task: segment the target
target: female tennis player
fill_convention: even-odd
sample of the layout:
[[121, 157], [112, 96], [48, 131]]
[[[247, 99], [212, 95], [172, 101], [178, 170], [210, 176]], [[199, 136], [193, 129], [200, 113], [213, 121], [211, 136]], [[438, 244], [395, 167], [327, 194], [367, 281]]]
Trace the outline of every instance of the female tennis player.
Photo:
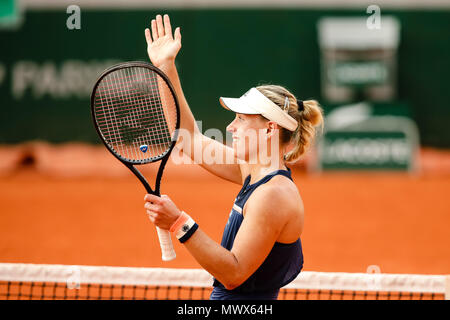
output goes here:
[[[240, 161], [209, 164], [203, 161], [201, 165], [211, 173], [226, 180], [243, 185], [232, 206], [228, 222], [225, 227], [221, 244], [216, 243], [202, 231], [194, 221], [195, 212], [191, 213], [192, 217], [181, 210], [165, 194], [160, 197], [149, 194], [145, 195], [145, 207], [150, 220], [157, 226], [171, 231], [206, 271], [214, 276], [214, 288], [209, 299], [277, 299], [279, 289], [294, 279], [302, 270], [303, 258], [300, 237], [303, 231], [304, 211], [302, 199], [285, 163], [296, 161], [307, 149], [315, 135], [316, 127], [322, 123], [322, 110], [315, 100], [298, 101], [292, 93], [280, 86], [265, 85], [250, 89], [241, 98], [220, 98], [220, 105], [236, 113], [235, 119], [226, 127], [233, 135], [232, 148], [201, 134], [183, 93], [175, 65], [175, 58], [181, 47], [181, 34], [179, 26], [173, 33], [168, 15], [158, 15], [151, 22], [151, 27], [145, 30], [149, 58], [153, 64], [165, 72], [171, 80], [180, 101], [181, 117], [181, 129], [188, 133], [192, 143], [181, 146], [185, 154], [194, 159], [194, 145], [221, 151], [226, 159], [234, 158]], [[268, 153], [270, 161], [262, 161]], [[255, 132], [258, 139], [251, 139]]]

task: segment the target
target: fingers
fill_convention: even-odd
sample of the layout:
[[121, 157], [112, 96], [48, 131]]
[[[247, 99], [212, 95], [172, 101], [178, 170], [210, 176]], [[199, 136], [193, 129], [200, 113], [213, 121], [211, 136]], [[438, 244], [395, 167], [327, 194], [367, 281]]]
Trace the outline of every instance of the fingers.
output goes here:
[[164, 218], [164, 214], [161, 213], [161, 207], [157, 205], [153, 205], [149, 203], [145, 203], [147, 204], [144, 206], [147, 210], [146, 209], [146, 213], [151, 222], [157, 225], [165, 221]]
[[155, 212], [148, 210], [147, 211], [147, 215], [150, 221], [157, 226], [163, 229], [168, 230], [169, 230], [171, 225], [168, 225], [164, 218], [159, 214]]
[[159, 218], [157, 213], [151, 211], [147, 211], [147, 215], [150, 221], [154, 224], [158, 223], [159, 221], [158, 217]]
[[151, 44], [152, 42], [152, 38], [151, 36], [150, 31], [147, 27], [145, 30], [145, 36], [147, 43], [147, 44]]
[[151, 222], [161, 228], [166, 229], [170, 229], [170, 228], [179, 216], [181, 213], [175, 205], [167, 195], [161, 195], [161, 197], [156, 196], [151, 194], [147, 194], [144, 198], [145, 202], [144, 207], [146, 211], [148, 217]]
[[170, 199], [167, 195], [163, 195], [160, 197], [151, 194], [147, 194], [144, 198], [145, 202], [144, 207], [148, 210], [155, 212], [162, 212], [163, 209], [167, 207], [167, 205], [170, 201]]
[[164, 29], [165, 35], [170, 35], [168, 36], [172, 37], [172, 29], [169, 16], [166, 13], [164, 16]]
[[[155, 19], [151, 19], [151, 34], [148, 28], [145, 30], [145, 34], [148, 45], [149, 44], [166, 35], [170, 36], [172, 39], [172, 29], [169, 15], [165, 14], [163, 18], [159, 13]], [[175, 31], [175, 38], [177, 41], [181, 41], [181, 34], [179, 26]]]
[[149, 211], [147, 211], [147, 215], [149, 219], [152, 223], [155, 223], [155, 217], [154, 213], [153, 213]]
[[175, 32], [174, 37], [176, 41], [181, 42], [181, 34], [180, 27], [177, 27], [175, 30]]
[[156, 20], [154, 19], [153, 18], [151, 22], [151, 26], [153, 41], [155, 41], [159, 38], [157, 29]]
[[158, 205], [153, 204], [149, 202], [146, 202], [144, 206], [145, 209], [147, 209], [147, 211], [155, 212], [159, 212], [161, 209], [162, 208]]
[[[157, 218], [159, 217], [158, 213], [160, 210], [161, 209], [160, 205], [154, 204], [151, 202], [146, 202], [144, 206], [145, 209], [148, 217], [152, 223], [156, 223]], [[147, 201], [147, 196], [146, 199]]]
[[163, 24], [163, 20], [161, 15], [157, 15], [156, 20], [157, 30], [159, 38], [160, 37], [164, 37], [165, 33], [164, 27]]
[[145, 201], [150, 202], [154, 204], [160, 204], [162, 201], [163, 200], [159, 197], [155, 195], [151, 194], [146, 194], [144, 198]]

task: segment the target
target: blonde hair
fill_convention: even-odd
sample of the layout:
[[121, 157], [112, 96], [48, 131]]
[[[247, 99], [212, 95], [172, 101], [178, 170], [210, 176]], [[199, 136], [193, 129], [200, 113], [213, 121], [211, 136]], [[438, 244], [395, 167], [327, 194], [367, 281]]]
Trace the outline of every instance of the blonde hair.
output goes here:
[[283, 156], [286, 162], [294, 162], [297, 160], [306, 152], [313, 142], [316, 135], [316, 127], [320, 126], [322, 132], [323, 130], [323, 110], [316, 100], [303, 100], [303, 108], [299, 110], [296, 97], [284, 87], [276, 85], [262, 85], [255, 88], [263, 94], [282, 109], [284, 108], [286, 96], [289, 100], [289, 107], [287, 111], [289, 115], [293, 117], [298, 123], [297, 129], [293, 132], [281, 127], [280, 128], [280, 139], [282, 144], [292, 144], [293, 148]]

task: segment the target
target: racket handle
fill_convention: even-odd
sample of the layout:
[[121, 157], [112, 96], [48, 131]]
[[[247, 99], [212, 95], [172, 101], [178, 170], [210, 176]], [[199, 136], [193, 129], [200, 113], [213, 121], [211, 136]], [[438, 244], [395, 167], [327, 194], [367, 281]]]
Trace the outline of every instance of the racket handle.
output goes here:
[[162, 256], [162, 260], [165, 261], [170, 261], [176, 258], [176, 253], [173, 247], [173, 245], [170, 233], [166, 230], [156, 227], [159, 240], [161, 248]]

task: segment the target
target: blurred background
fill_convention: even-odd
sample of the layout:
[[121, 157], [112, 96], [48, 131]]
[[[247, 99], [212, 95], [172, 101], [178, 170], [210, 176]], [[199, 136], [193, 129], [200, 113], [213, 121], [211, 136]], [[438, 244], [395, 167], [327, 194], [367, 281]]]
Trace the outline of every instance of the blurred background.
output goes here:
[[[251, 0], [126, 0], [102, 1], [0, 0], [0, 262], [199, 268], [199, 264], [176, 242], [177, 260], [161, 263], [155, 229], [147, 219], [143, 207], [144, 189], [132, 175], [101, 146], [92, 123], [89, 98], [93, 84], [103, 69], [120, 61], [147, 60], [144, 30], [156, 14], [170, 14], [173, 27], [181, 26], [182, 48], [176, 61], [185, 95], [197, 120], [202, 121], [202, 129], [219, 128], [223, 132], [234, 116], [219, 106], [219, 96], [238, 97], [255, 85], [271, 83], [286, 86], [300, 99], [314, 98], [320, 102], [325, 112], [325, 130], [312, 150], [293, 167], [294, 179], [305, 202], [305, 230], [302, 236], [305, 256], [304, 270], [362, 272], [375, 265], [382, 272], [399, 273], [448, 274], [450, 270], [450, 202], [447, 195], [450, 188], [450, 95], [449, 84], [450, 60], [450, 2], [442, 0], [411, 1]], [[241, 187], [217, 179], [194, 165], [172, 166], [166, 169], [162, 188], [179, 206], [192, 215], [212, 238], [219, 241], [235, 196]], [[143, 171], [153, 183], [154, 166], [149, 164]]]

